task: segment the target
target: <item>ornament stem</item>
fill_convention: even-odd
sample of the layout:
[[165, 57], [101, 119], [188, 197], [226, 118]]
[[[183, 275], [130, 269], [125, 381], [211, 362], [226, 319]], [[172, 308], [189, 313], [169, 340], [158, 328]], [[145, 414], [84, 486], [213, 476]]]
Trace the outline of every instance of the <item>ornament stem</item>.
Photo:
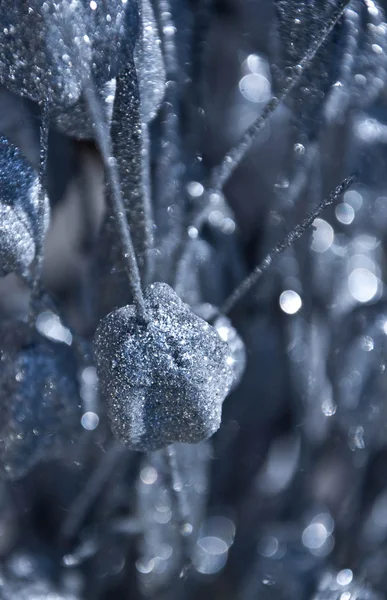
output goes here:
[[271, 98], [267, 103], [258, 117], [245, 132], [238, 143], [228, 151], [219, 165], [213, 169], [210, 175], [210, 183], [209, 188], [214, 191], [218, 191], [222, 189], [255, 141], [259, 133], [265, 126], [273, 113], [281, 103], [300, 82], [305, 71], [310, 65], [320, 48], [327, 38], [341, 17], [350, 0], [340, 0], [331, 17], [322, 29], [320, 34], [314, 41], [298, 64], [293, 67], [291, 76], [288, 79], [286, 84], [278, 95]]
[[129, 280], [133, 296], [133, 301], [139, 316], [145, 323], [148, 320], [142, 291], [139, 269], [134, 249], [129, 225], [127, 221], [121, 190], [117, 164], [112, 152], [110, 132], [106, 124], [96, 93], [95, 88], [92, 82], [89, 80], [85, 82], [84, 91], [84, 95], [93, 123], [96, 140], [104, 165], [109, 187], [109, 197], [111, 202], [111, 206], [120, 238], [124, 257], [126, 270]]

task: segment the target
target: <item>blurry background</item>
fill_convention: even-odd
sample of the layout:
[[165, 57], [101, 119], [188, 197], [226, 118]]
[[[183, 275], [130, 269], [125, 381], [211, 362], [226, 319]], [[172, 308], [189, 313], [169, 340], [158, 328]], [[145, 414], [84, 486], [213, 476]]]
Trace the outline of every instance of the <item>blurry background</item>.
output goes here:
[[[84, 519], [87, 534], [79, 556], [72, 546], [63, 559], [63, 548], [57, 544], [57, 534], [67, 509], [101, 459], [107, 433], [96, 434], [96, 445], [65, 465], [46, 463], [12, 486], [13, 506], [8, 507], [6, 489], [0, 528], [15, 527], [17, 543], [4, 544], [3, 559], [14, 576], [29, 577], [35, 561], [54, 560], [48, 570], [55, 580], [64, 569], [71, 590], [84, 589], [79, 598], [194, 598], [232, 600], [376, 600], [387, 597], [387, 372], [387, 305], [385, 291], [387, 211], [387, 98], [386, 94], [387, 52], [385, 17], [373, 2], [353, 2], [353, 11], [359, 15], [357, 39], [345, 26], [332, 36], [287, 102], [279, 107], [225, 187], [224, 197], [211, 198], [213, 206], [195, 251], [195, 292], [204, 301], [218, 305], [279, 240], [348, 173], [359, 172], [359, 179], [337, 205], [326, 211], [302, 240], [276, 260], [269, 272], [231, 316], [246, 345], [247, 365], [243, 381], [225, 402], [222, 427], [210, 443], [181, 458], [192, 512], [199, 528], [193, 550], [193, 568], [180, 580], [173, 575], [180, 542], [163, 521], [163, 489], [156, 490], [160, 458], [126, 457], [114, 462], [107, 490], [102, 490]], [[182, 152], [166, 173], [169, 178], [183, 172], [184, 206], [188, 212], [205, 196], [205, 178], [283, 84], [285, 69], [299, 60], [321, 26], [324, 8], [300, 2], [256, 0], [205, 2], [173, 1], [182, 83], [179, 114]], [[90, 270], [105, 209], [103, 172], [94, 144], [75, 140], [54, 130], [50, 131], [48, 187], [53, 217], [46, 243], [45, 283], [61, 304], [74, 331], [89, 337], [95, 324], [95, 312], [104, 312]], [[0, 88], [0, 129], [37, 167], [39, 122], [35, 105]], [[25, 291], [13, 275], [0, 280], [0, 308], [4, 315], [23, 313], [29, 301]], [[193, 88], [186, 84], [192, 29], [198, 20], [198, 51], [204, 58]], [[158, 168], [158, 140], [161, 117], [157, 117], [151, 127], [153, 174]], [[290, 5], [299, 6], [302, 34], [283, 18]], [[90, 366], [82, 372], [84, 386], [95, 391], [95, 373]], [[51, 315], [44, 315], [41, 324], [55, 336], [61, 335]], [[116, 529], [109, 530], [105, 514], [114, 515]], [[132, 523], [138, 515], [150, 538]], [[308, 18], [313, 12], [317, 19], [309, 33]], [[118, 529], [118, 519], [130, 515], [127, 524]], [[103, 306], [116, 306], [115, 299], [104, 298]], [[191, 284], [187, 276], [186, 291], [189, 300]], [[153, 198], [157, 206], [157, 183]]]

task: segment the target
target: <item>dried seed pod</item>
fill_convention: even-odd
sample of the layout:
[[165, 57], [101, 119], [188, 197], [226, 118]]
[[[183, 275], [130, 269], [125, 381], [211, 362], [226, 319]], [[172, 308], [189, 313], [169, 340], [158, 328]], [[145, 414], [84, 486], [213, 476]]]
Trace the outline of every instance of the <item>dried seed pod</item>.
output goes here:
[[232, 359], [233, 381], [232, 388], [236, 388], [242, 378], [246, 364], [246, 352], [244, 342], [232, 324], [229, 318], [219, 312], [216, 307], [207, 303], [205, 303], [194, 307], [194, 312], [213, 326], [222, 340], [228, 344]]
[[144, 325], [137, 317], [133, 306], [126, 306], [111, 313], [102, 320], [95, 337], [95, 355], [102, 393], [106, 400], [113, 433], [126, 445], [136, 450], [152, 451], [175, 442], [196, 443], [211, 436], [220, 426], [222, 404], [233, 382], [232, 357], [228, 345], [221, 340], [215, 329], [193, 313], [167, 284], [157, 283], [149, 286], [145, 292], [145, 303], [150, 321]]
[[[35, 256], [35, 242], [39, 229], [38, 217], [39, 213], [39, 187], [37, 175], [16, 147], [11, 144], [7, 138], [0, 136], [0, 275], [14, 272], [20, 275], [25, 275]], [[48, 202], [46, 198], [46, 227], [48, 224]]]
[[81, 418], [80, 403], [76, 374], [76, 365], [70, 348], [65, 344], [51, 341], [37, 334], [32, 336], [24, 323], [13, 323], [2, 326], [0, 388], [1, 406], [0, 445], [0, 461], [6, 477], [12, 479], [21, 477], [40, 461], [53, 458], [76, 441]]
[[40, 0], [31, 0], [27, 3], [22, 0], [2, 0], [0, 8], [0, 44], [2, 51], [0, 62], [0, 81], [12, 91], [38, 102], [49, 101], [53, 111], [60, 111], [75, 104], [81, 95], [83, 77], [92, 75], [98, 87], [112, 79], [124, 63], [127, 49], [132, 49], [136, 40], [138, 25], [137, 1], [130, 2], [109, 0], [103, 2], [89, 2], [89, 0], [61, 0], [61, 2], [44, 2]]

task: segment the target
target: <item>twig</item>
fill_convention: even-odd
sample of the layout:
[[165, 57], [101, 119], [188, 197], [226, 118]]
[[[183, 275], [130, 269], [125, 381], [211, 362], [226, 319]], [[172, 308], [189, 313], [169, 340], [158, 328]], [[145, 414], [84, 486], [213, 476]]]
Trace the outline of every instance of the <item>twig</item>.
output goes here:
[[353, 184], [356, 179], [356, 175], [351, 175], [343, 180], [330, 194], [327, 198], [323, 200], [320, 204], [305, 217], [300, 224], [296, 225], [286, 236], [282, 241], [277, 244], [274, 248], [251, 273], [236, 289], [223, 304], [220, 310], [224, 314], [229, 313], [235, 306], [256, 284], [264, 273], [269, 267], [276, 256], [280, 254], [288, 248], [307, 231], [314, 221], [321, 213], [324, 210], [331, 205]]
[[106, 124], [94, 86], [89, 79], [84, 86], [84, 94], [86, 101], [93, 123], [97, 144], [99, 148], [104, 165], [109, 185], [109, 195], [111, 202], [112, 211], [114, 216], [121, 242], [126, 270], [129, 280], [135, 305], [139, 316], [142, 320], [147, 321], [147, 317], [144, 299], [142, 291], [140, 275], [131, 235], [130, 228], [125, 216], [125, 208], [122, 197], [117, 164], [116, 160], [113, 156], [111, 145], [110, 131]]

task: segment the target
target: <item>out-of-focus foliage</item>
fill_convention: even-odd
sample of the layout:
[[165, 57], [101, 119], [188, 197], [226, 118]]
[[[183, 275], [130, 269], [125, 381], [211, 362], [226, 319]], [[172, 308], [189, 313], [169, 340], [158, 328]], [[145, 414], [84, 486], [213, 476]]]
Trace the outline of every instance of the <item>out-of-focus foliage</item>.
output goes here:
[[[0, 416], [0, 598], [7, 600], [104, 600], [153, 598], [159, 600], [384, 600], [387, 596], [386, 556], [387, 542], [387, 309], [385, 292], [387, 213], [387, 29], [384, 0], [351, 0], [295, 86], [269, 118], [222, 189], [209, 189], [215, 167], [301, 68], [305, 57], [341, 3], [337, 0], [148, 0], [31, 2], [2, 0], [0, 8], [0, 269]], [[97, 352], [104, 371], [100, 387], [91, 345], [100, 320], [120, 309], [138, 325], [130, 286], [113, 203], [112, 174], [119, 174], [123, 208], [120, 215], [129, 226], [144, 288], [153, 282], [167, 282], [188, 306], [173, 311], [161, 293], [155, 312], [170, 319], [171, 336], [152, 338], [153, 347], [140, 348], [138, 331], [115, 330], [123, 364], [117, 377], [109, 330], [100, 337]], [[154, 410], [145, 417], [161, 440], [192, 441], [204, 414], [200, 439], [209, 433], [206, 398], [198, 390], [208, 390], [218, 410], [232, 381], [240, 380], [222, 404], [222, 426], [211, 439], [195, 444], [177, 444], [149, 453], [134, 452], [114, 440], [107, 414], [106, 389], [114, 386], [116, 427], [122, 431], [131, 419], [138, 431], [143, 413], [125, 399], [152, 399]], [[338, 203], [319, 216], [305, 236], [275, 260], [257, 285], [224, 316], [221, 305], [274, 245], [352, 171], [359, 177]], [[42, 170], [39, 128], [46, 108], [50, 119], [46, 175]], [[44, 237], [43, 291], [35, 297], [31, 320], [30, 291], [36, 282], [42, 233]], [[181, 399], [188, 387], [200, 410], [185, 414]], [[227, 343], [230, 353], [226, 380], [219, 365]], [[103, 131], [111, 157], [106, 162], [99, 135]], [[97, 102], [103, 127], [91, 109], [90, 96]], [[202, 326], [216, 342], [209, 351]], [[43, 182], [47, 196], [38, 193]]]

